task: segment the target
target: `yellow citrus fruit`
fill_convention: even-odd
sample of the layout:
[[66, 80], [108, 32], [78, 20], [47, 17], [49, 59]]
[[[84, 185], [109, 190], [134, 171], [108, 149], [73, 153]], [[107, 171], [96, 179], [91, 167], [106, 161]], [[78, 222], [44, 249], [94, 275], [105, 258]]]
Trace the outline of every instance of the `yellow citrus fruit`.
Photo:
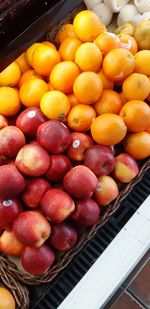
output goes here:
[[20, 100], [19, 98], [18, 91], [15, 91], [17, 90], [10, 87], [0, 87], [0, 114], [7, 117], [16, 115], [19, 110], [21, 106]]
[[93, 121], [96, 117], [96, 113], [93, 107], [89, 105], [81, 104], [79, 104], [75, 106], [70, 110], [67, 121], [70, 128], [75, 131], [80, 132], [85, 132], [90, 130], [91, 125]]
[[149, 50], [150, 48], [150, 20], [144, 20], [140, 22], [139, 22], [135, 30], [134, 37], [137, 42], [138, 43], [139, 49], [145, 50]]
[[74, 38], [69, 37], [65, 39], [61, 44], [59, 50], [58, 50], [62, 60], [65, 61], [74, 61], [76, 52], [78, 48], [82, 43], [79, 39], [75, 38]]
[[102, 61], [102, 55], [100, 50], [95, 43], [87, 42], [85, 43], [84, 43], [77, 49], [75, 57], [75, 62], [79, 67], [81, 70], [82, 71], [90, 71], [97, 72], [100, 68]]
[[124, 143], [125, 151], [134, 157], [134, 158], [139, 160], [144, 159], [150, 156], [150, 135], [148, 132], [142, 131], [143, 132], [127, 134], [126, 139], [125, 137]]
[[0, 308], [3, 309], [14, 309], [16, 308], [15, 301], [15, 300], [11, 293], [6, 288], [0, 287]]
[[26, 54], [26, 58], [28, 63], [32, 68], [32, 58], [33, 54], [37, 47], [41, 46], [43, 44], [39, 43], [35, 43], [33, 44], [27, 49]]
[[16, 60], [15, 62], [19, 65], [21, 73], [22, 74], [31, 69], [30, 68], [30, 67], [28, 63], [26, 58], [26, 54], [24, 53], [22, 53]]
[[8, 86], [13, 87], [17, 85], [21, 76], [21, 72], [19, 66], [16, 62], [11, 63], [6, 69], [4, 69], [0, 74], [0, 86]]
[[150, 81], [148, 77], [146, 75], [138, 73], [133, 73], [130, 75], [124, 80], [122, 88], [123, 92], [124, 95], [127, 100], [144, 100], [148, 97], [150, 90]]
[[134, 71], [138, 73], [145, 74], [145, 75], [150, 76], [150, 50], [143, 50], [136, 53], [135, 58], [135, 69]]
[[62, 25], [55, 38], [55, 40], [57, 44], [61, 44], [66, 38], [77, 38], [76, 34], [75, 34], [73, 25], [71, 24], [66, 24]]
[[19, 93], [20, 99], [23, 105], [24, 105], [27, 107], [32, 107], [34, 106], [39, 107], [40, 105], [40, 101], [42, 97], [48, 90], [48, 86], [46, 82], [41, 79], [37, 78], [33, 78], [35, 79], [30, 79], [24, 82], [20, 89]]

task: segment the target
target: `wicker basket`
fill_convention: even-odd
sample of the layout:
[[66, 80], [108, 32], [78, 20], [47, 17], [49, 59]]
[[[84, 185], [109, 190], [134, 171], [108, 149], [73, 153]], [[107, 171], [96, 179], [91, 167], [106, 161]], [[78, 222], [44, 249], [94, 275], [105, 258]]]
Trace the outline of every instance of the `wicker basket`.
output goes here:
[[8, 262], [6, 258], [2, 256], [0, 256], [0, 286], [2, 286], [6, 288], [10, 291], [14, 298], [16, 303], [16, 309], [28, 309], [29, 307], [29, 295], [28, 290], [17, 281], [13, 278], [13, 274], [9, 272]]

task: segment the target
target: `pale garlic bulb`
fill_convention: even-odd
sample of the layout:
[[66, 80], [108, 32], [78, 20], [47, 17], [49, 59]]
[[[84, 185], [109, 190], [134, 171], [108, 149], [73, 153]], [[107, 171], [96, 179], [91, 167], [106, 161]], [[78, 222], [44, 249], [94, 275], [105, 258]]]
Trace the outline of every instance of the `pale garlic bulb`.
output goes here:
[[117, 21], [117, 25], [120, 26], [125, 23], [132, 20], [130, 19], [133, 18], [133, 16], [135, 16], [139, 14], [139, 13], [135, 5], [133, 4], [128, 4], [126, 5], [125, 5], [118, 15]]
[[102, 0], [84, 0], [84, 2], [88, 10], [91, 10], [96, 6], [102, 2]]
[[116, 13], [120, 12], [123, 7], [130, 1], [128, 0], [104, 0], [104, 3], [109, 7], [111, 11]]
[[140, 13], [145, 13], [150, 11], [150, 0], [134, 0], [134, 2], [137, 8]]
[[113, 14], [109, 8], [103, 3], [100, 3], [100, 4], [93, 8], [93, 10], [97, 15], [102, 23], [106, 26], [109, 25], [112, 19]]
[[150, 11], [148, 12], [147, 12], [143, 14], [139, 14], [131, 18], [131, 21], [134, 26], [138, 26], [137, 25], [140, 21], [147, 20], [147, 19], [150, 20]]

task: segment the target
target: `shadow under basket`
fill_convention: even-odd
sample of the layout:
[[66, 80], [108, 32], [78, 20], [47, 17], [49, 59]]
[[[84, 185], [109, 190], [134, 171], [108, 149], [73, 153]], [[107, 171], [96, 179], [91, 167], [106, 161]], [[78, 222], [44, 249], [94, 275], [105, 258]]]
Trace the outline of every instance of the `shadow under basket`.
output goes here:
[[8, 266], [9, 265], [8, 261], [4, 256], [0, 256], [0, 287], [3, 287], [9, 290], [13, 296], [15, 300], [16, 304], [16, 309], [28, 309], [29, 307], [29, 293], [26, 287], [22, 286], [13, 276], [13, 274]]

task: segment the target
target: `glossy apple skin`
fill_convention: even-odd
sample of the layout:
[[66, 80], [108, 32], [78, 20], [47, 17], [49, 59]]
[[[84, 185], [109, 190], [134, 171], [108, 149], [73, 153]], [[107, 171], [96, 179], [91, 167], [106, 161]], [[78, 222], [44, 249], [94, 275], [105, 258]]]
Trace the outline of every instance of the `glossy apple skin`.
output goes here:
[[4, 128], [4, 127], [8, 126], [8, 122], [6, 118], [2, 115], [0, 115], [0, 129]]
[[115, 159], [112, 151], [109, 147], [100, 145], [94, 145], [94, 146], [87, 150], [84, 155], [84, 165], [91, 169], [94, 173], [96, 175], [99, 177], [99, 176], [106, 175], [110, 174], [113, 170], [115, 165]]
[[40, 201], [47, 190], [51, 188], [50, 183], [43, 178], [38, 177], [40, 178], [27, 179], [26, 182], [26, 187], [21, 196], [22, 199], [26, 206], [27, 205], [29, 207], [34, 208], [38, 207]]
[[72, 219], [76, 221], [79, 225], [89, 227], [95, 225], [98, 221], [100, 214], [100, 208], [96, 202], [93, 199], [89, 198], [87, 199], [81, 200], [77, 200], [75, 206], [75, 212], [71, 215]]
[[90, 148], [94, 145], [92, 138], [88, 135], [84, 133], [74, 132], [72, 133], [71, 134], [72, 138], [72, 142], [70, 146], [67, 151], [67, 156], [72, 160], [76, 162], [80, 162], [83, 161], [85, 151]]
[[97, 203], [101, 206], [105, 206], [109, 205], [112, 201], [118, 197], [119, 193], [118, 187], [117, 184], [113, 178], [109, 176], [102, 176], [98, 178], [98, 184], [96, 190], [94, 194], [94, 197]]
[[21, 212], [23, 211], [23, 207], [19, 201], [20, 200], [14, 199], [10, 199], [12, 200], [6, 200], [0, 201], [0, 228], [4, 229], [8, 229], [11, 228], [13, 223]]
[[11, 199], [15, 197], [21, 193], [25, 187], [25, 181], [23, 177], [16, 167], [11, 164], [6, 165], [0, 166], [0, 200], [4, 200]]
[[65, 222], [62, 223], [53, 225], [52, 230], [50, 237], [50, 244], [56, 249], [62, 252], [65, 252], [69, 250], [74, 247], [77, 241], [78, 236], [77, 235], [76, 229], [70, 224]]
[[52, 265], [54, 262], [55, 258], [55, 254], [54, 252], [48, 245], [44, 244], [39, 248], [34, 248], [26, 247], [21, 257], [21, 263], [24, 269], [29, 273], [33, 275], [41, 275], [45, 273]]
[[51, 232], [51, 227], [49, 223], [45, 217], [39, 212], [35, 211], [23, 211], [14, 222], [13, 225], [13, 230], [18, 240], [26, 246], [37, 248], [41, 246], [49, 237]]
[[37, 139], [38, 143], [42, 146], [48, 151], [53, 154], [58, 154], [63, 152], [67, 150], [71, 143], [71, 135], [69, 129], [61, 122], [52, 120], [48, 120], [50, 121], [47, 121], [38, 128], [37, 133]]
[[18, 240], [15, 235], [13, 231], [11, 230], [5, 230], [1, 236], [0, 239], [0, 245], [1, 249], [5, 254], [13, 256], [21, 256], [25, 248], [25, 246], [19, 241]]
[[68, 194], [60, 189], [51, 189], [47, 191], [40, 202], [40, 207], [44, 216], [48, 218], [50, 220], [55, 223], [59, 223], [63, 222], [66, 218], [70, 216], [70, 214], [74, 211], [75, 207], [74, 201], [72, 199]]
[[87, 167], [82, 165], [78, 165], [69, 171], [65, 176], [63, 182], [64, 188], [68, 193], [76, 198], [87, 198], [91, 197], [92, 193], [95, 191], [98, 181], [94, 173]]
[[57, 154], [55, 155], [51, 155], [51, 160], [49, 168], [45, 176], [46, 176], [47, 179], [52, 182], [57, 182], [62, 180], [68, 171], [72, 168], [72, 164], [68, 157], [62, 154]]
[[130, 182], [133, 179], [137, 176], [139, 172], [139, 168], [137, 163], [135, 159], [130, 155], [126, 153], [122, 153], [116, 157], [115, 160], [116, 161], [115, 166], [114, 173], [114, 177], [121, 182], [126, 183]]
[[22, 147], [26, 144], [25, 137], [22, 131], [18, 128], [14, 126], [7, 126], [0, 130], [0, 154], [7, 157], [12, 158], [16, 157], [17, 154]]
[[39, 108], [35, 107], [29, 107], [31, 108], [26, 108], [18, 117], [16, 121], [16, 126], [26, 135], [32, 137], [36, 136], [36, 133], [39, 126], [46, 121], [46, 117], [43, 114]]
[[28, 176], [38, 177], [46, 173], [49, 167], [50, 163], [50, 157], [49, 155], [44, 148], [37, 144], [32, 143], [26, 145], [21, 149], [17, 155], [15, 162], [16, 166], [21, 172], [22, 173]]

